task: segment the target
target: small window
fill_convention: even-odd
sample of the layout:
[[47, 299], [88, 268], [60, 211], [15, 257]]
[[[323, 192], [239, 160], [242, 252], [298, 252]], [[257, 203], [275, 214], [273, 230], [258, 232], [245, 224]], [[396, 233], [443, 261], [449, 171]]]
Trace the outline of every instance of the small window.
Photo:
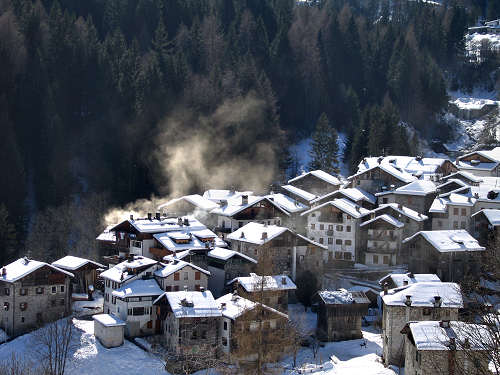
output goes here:
[[457, 208], [453, 208], [453, 215], [459, 215], [459, 209]]
[[378, 264], [378, 255], [373, 255], [372, 258], [373, 260], [373, 264]]
[[312, 212], [311, 217], [315, 217], [316, 216], [314, 212], [313, 214]]
[[20, 302], [20, 310], [23, 311], [27, 310], [27, 304], [26, 302], [22, 302], [21, 304]]
[[175, 285], [173, 289], [175, 290], [173, 291], [179, 291], [179, 286], [177, 285], [176, 286]]
[[466, 216], [467, 215], [466, 210], [467, 209], [463, 208], [461, 210], [461, 216]]
[[227, 346], [228, 342], [226, 337], [223, 336], [222, 339], [222, 344], [223, 346]]
[[116, 297], [114, 296], [112, 296], [112, 304], [116, 304]]
[[333, 239], [334, 238], [330, 237], [328, 239], [328, 244], [333, 244]]
[[195, 273], [195, 280], [200, 280], [201, 278], [201, 272], [197, 271]]
[[311, 229], [314, 230], [315, 230], [315, 224], [311, 224]]
[[352, 245], [352, 241], [350, 240], [345, 240], [345, 245], [347, 246], [351, 246]]
[[423, 315], [430, 315], [431, 313], [431, 309], [429, 308], [424, 308], [423, 311]]
[[387, 204], [388, 202], [388, 198], [383, 198], [382, 200], [383, 204]]
[[322, 237], [319, 238], [319, 243], [322, 244], [324, 243], [324, 241]]
[[56, 305], [56, 299], [55, 301], [54, 299], [50, 301], [51, 307], [57, 306]]
[[346, 225], [346, 230], [347, 232], [351, 232], [351, 227], [349, 224], [347, 227]]
[[9, 309], [9, 303], [8, 302], [4, 302], [4, 311], [8, 311]]
[[329, 225], [328, 228], [328, 230], [333, 230], [333, 225]]
[[23, 317], [21, 317], [21, 322], [24, 323], [25, 322], [25, 318]]
[[466, 223], [467, 222], [463, 221], [461, 223], [461, 229], [465, 229], [466, 227]]
[[166, 286], [165, 290], [168, 292], [171, 292], [172, 290], [172, 286], [168, 285], [170, 286]]
[[189, 275], [188, 272], [184, 272], [183, 274], [184, 274], [183, 280], [188, 280], [189, 279]]
[[342, 245], [342, 239], [336, 239], [336, 242], [335, 240], [336, 245]]
[[150, 319], [147, 323], [147, 327], [148, 329], [152, 329], [152, 322]]
[[440, 227], [444, 226], [443, 225], [442, 221], [438, 220], [437, 222], [437, 226]]
[[44, 290], [45, 289], [41, 287], [37, 287], [36, 290], [36, 294], [43, 294]]
[[51, 287], [51, 293], [54, 294], [58, 291], [57, 290], [56, 286], [52, 286], [54, 287]]
[[64, 293], [65, 289], [65, 287], [66, 286], [62, 285], [60, 287], [60, 292], [63, 293]]
[[383, 259], [383, 263], [387, 265], [389, 264], [389, 256], [384, 256]]
[[343, 231], [343, 226], [341, 225], [337, 225], [336, 228], [336, 230], [340, 232], [341, 231]]
[[60, 299], [59, 302], [60, 305], [63, 306], [65, 305], [65, 299]]
[[5, 295], [8, 296], [10, 295], [10, 288], [5, 288], [4, 291]]
[[22, 296], [26, 296], [28, 293], [28, 292], [27, 288], [22, 288], [19, 290], [19, 294]]
[[197, 284], [195, 286], [195, 291], [200, 291], [200, 286], [201, 285]]
[[352, 254], [349, 252], [344, 252], [344, 260], [351, 260], [352, 258]]
[[454, 229], [458, 229], [458, 221], [453, 221], [453, 227]]
[[223, 329], [226, 330], [227, 330], [228, 326], [226, 321], [224, 321], [223, 325]]
[[342, 259], [342, 252], [336, 251], [335, 254], [335, 259]]
[[180, 279], [180, 275], [177, 271], [175, 274], [174, 272], [174, 281], [179, 281]]
[[324, 230], [324, 224], [320, 224], [320, 230]]

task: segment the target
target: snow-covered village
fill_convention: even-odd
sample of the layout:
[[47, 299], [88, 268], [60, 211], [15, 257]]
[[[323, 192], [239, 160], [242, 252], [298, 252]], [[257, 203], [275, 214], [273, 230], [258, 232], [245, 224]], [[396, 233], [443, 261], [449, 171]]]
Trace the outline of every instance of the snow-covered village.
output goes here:
[[0, 375], [268, 375], [500, 375], [500, 0], [215, 0], [0, 0], [0, 165], [5, 173], [0, 189]]

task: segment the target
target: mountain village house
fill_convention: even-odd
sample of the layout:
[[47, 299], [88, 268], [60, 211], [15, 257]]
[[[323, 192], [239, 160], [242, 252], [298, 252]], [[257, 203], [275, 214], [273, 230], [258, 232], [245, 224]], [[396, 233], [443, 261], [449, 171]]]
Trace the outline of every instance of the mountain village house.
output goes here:
[[106, 268], [104, 265], [87, 259], [71, 256], [66, 256], [52, 263], [53, 266], [70, 272], [75, 276], [71, 279], [72, 293], [85, 293], [92, 292], [94, 289], [97, 277], [97, 270]]
[[305, 212], [301, 215], [307, 216], [307, 237], [320, 244], [328, 247], [327, 255], [323, 260], [330, 265], [340, 267], [349, 267], [353, 265], [360, 250], [361, 245], [361, 236], [359, 228], [360, 222], [362, 217], [370, 214], [370, 211], [345, 198], [341, 198], [328, 202], [324, 203]]
[[4, 330], [8, 336], [13, 337], [23, 334], [43, 324], [57, 320], [71, 313], [71, 279], [73, 274], [49, 264], [29, 259], [25, 257], [17, 260], [1, 268], [0, 273], [0, 311], [0, 328]]
[[408, 256], [407, 263], [410, 270], [415, 273], [426, 273], [437, 274], [440, 279], [446, 281], [460, 281], [466, 275], [470, 273], [475, 274], [479, 269], [479, 264], [482, 253], [485, 249], [465, 230], [449, 230], [445, 231], [421, 231], [403, 241]]
[[497, 147], [492, 150], [476, 151], [466, 154], [457, 158], [456, 163], [457, 167], [462, 171], [470, 172], [476, 176], [488, 176], [497, 177], [499, 176], [500, 152], [500, 147]]
[[230, 281], [228, 284], [233, 286], [233, 290], [237, 291], [237, 294], [252, 301], [261, 303], [278, 310], [282, 312], [288, 312], [288, 306], [289, 292], [296, 290], [298, 288], [289, 277], [285, 275], [261, 276], [252, 273], [247, 277], [239, 277]]
[[289, 180], [288, 184], [311, 193], [318, 195], [323, 195], [339, 189], [342, 183], [338, 178], [327, 173], [321, 170], [314, 170], [303, 174]]
[[491, 243], [496, 244], [498, 239], [500, 238], [499, 234], [500, 228], [500, 210], [494, 209], [484, 209], [479, 211], [472, 215], [472, 226], [473, 230], [472, 233], [473, 237], [477, 239], [482, 246], [486, 246]]
[[420, 282], [441, 282], [438, 276], [434, 274], [415, 274], [411, 272], [401, 274], [396, 274], [392, 273], [387, 275], [379, 280], [379, 284], [386, 289], [390, 289], [403, 287], [408, 285], [413, 284]]
[[381, 192], [376, 194], [379, 204], [396, 203], [402, 205], [419, 213], [424, 213], [428, 211], [437, 195], [437, 189], [435, 183], [429, 180], [417, 180], [391, 191]]
[[315, 299], [318, 301], [317, 324], [316, 333], [319, 339], [326, 341], [337, 341], [358, 339], [363, 337], [361, 330], [362, 321], [362, 317], [368, 313], [368, 308], [370, 301], [363, 292], [357, 291], [348, 291], [344, 289], [336, 291], [323, 290], [318, 292]]
[[459, 309], [464, 307], [459, 285], [454, 283], [432, 282], [418, 282], [409, 285], [389, 290], [386, 287], [381, 294], [383, 312], [382, 323], [383, 357], [385, 365], [393, 364], [401, 367], [404, 363], [404, 341], [401, 332], [407, 322], [413, 321], [436, 320], [446, 319], [451, 320], [457, 320]]
[[360, 206], [370, 210], [376, 207], [377, 201], [376, 197], [372, 194], [365, 191], [359, 188], [343, 188], [335, 191], [324, 195], [317, 198], [311, 201], [311, 204], [315, 206], [323, 204], [338, 198], [339, 199], [344, 198], [350, 200]]
[[165, 266], [154, 272], [154, 276], [161, 289], [168, 292], [173, 291], [180, 291], [184, 290], [193, 291], [198, 291], [202, 289], [206, 289], [208, 284], [208, 279], [210, 276], [210, 272], [191, 263], [188, 263], [182, 260], [175, 259], [171, 261], [167, 261]]
[[318, 198], [318, 196], [309, 192], [292, 185], [282, 185], [281, 187], [281, 191], [286, 195], [290, 196], [290, 197], [298, 202], [303, 204], [307, 206], [311, 206], [312, 205], [312, 201]]
[[380, 204], [378, 208], [374, 209], [370, 215], [364, 216], [362, 217], [362, 221], [372, 220], [374, 216], [388, 215], [396, 219], [404, 224], [402, 228], [402, 235], [403, 239], [425, 229], [428, 216], [404, 206], [405, 205], [394, 203], [389, 203], [387, 204]]
[[236, 250], [261, 262], [269, 262], [269, 273], [281, 273], [290, 275], [294, 280], [297, 275], [306, 270], [316, 273], [320, 277], [323, 273], [323, 262], [326, 246], [316, 242], [292, 231], [288, 228], [274, 225], [261, 224], [252, 222], [235, 231], [226, 237], [231, 243], [232, 249]]

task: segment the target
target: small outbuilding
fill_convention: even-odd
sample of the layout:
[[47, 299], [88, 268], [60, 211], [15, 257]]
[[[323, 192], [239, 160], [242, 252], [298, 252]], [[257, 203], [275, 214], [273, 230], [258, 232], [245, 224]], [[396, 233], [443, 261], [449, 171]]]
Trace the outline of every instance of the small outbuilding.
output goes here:
[[126, 324], [125, 322], [111, 314], [99, 314], [93, 316], [94, 322], [94, 335], [100, 342], [104, 347], [109, 348], [118, 347], [123, 345], [124, 339], [124, 332]]
[[59, 268], [70, 272], [74, 274], [72, 281], [73, 293], [88, 293], [94, 289], [97, 277], [97, 269], [102, 268], [107, 268], [106, 266], [91, 260], [73, 256], [66, 256], [52, 263], [52, 265]]

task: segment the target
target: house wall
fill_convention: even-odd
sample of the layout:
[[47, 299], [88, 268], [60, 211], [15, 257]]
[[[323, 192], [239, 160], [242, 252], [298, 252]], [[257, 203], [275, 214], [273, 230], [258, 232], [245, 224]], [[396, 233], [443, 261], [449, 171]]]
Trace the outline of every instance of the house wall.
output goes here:
[[382, 187], [385, 186], [388, 190], [393, 184], [395, 189], [406, 184], [402, 181], [389, 174], [377, 167], [377, 168], [371, 170], [361, 174], [352, 178], [352, 187], [358, 187], [373, 194], [380, 192]]
[[[0, 326], [9, 336], [14, 337], [30, 331], [41, 324], [52, 322], [70, 314], [71, 310], [71, 299], [70, 280], [69, 276], [61, 274], [56, 281], [52, 282], [47, 281], [34, 284], [28, 278], [24, 278], [14, 283], [0, 282]], [[21, 303], [26, 303], [26, 310], [21, 310]], [[26, 295], [20, 295], [21, 289], [26, 289]], [[43, 288], [42, 293], [37, 293], [37, 288]], [[6, 289], [9, 289], [9, 295], [6, 294]], [[55, 288], [55, 293], [51, 292], [53, 287]], [[8, 310], [4, 307], [8, 304]], [[32, 275], [39, 272], [35, 271]]]
[[340, 185], [333, 185], [318, 178], [310, 174], [298, 180], [291, 183], [291, 185], [311, 193], [315, 194], [319, 196], [335, 191], [339, 189]]
[[257, 222], [263, 224], [265, 223], [269, 225], [281, 225], [282, 220], [279, 216], [271, 215], [269, 217], [252, 219], [253, 218], [245, 219], [238, 219], [220, 215], [217, 215], [217, 228], [220, 230], [224, 230], [227, 232], [233, 232], [247, 224], [253, 222]]
[[211, 291], [215, 299], [231, 291], [231, 286], [225, 285], [230, 281], [237, 277], [243, 276], [247, 276], [255, 270], [256, 264], [242, 258], [243, 257], [235, 256], [226, 261], [226, 262], [214, 259], [209, 259], [209, 263], [208, 270], [211, 274], [208, 280], [208, 289]]
[[[155, 277], [161, 289], [168, 291], [183, 291], [187, 286], [187, 290], [190, 291], [200, 290], [201, 287], [207, 289], [208, 283], [208, 275], [190, 266], [185, 266], [180, 270], [172, 274], [165, 278], [163, 278], [156, 276]], [[200, 278], [196, 281], [196, 276], [197, 272]], [[178, 274], [178, 280], [175, 280], [176, 277], [175, 274]]]
[[440, 230], [463, 229], [470, 229], [470, 219], [473, 207], [471, 206], [462, 206], [458, 205], [448, 204], [447, 207], [447, 215], [433, 215], [432, 224], [432, 230]]
[[[159, 296], [143, 296], [141, 297], [129, 297], [122, 299], [116, 297], [116, 308], [114, 314], [122, 320], [126, 322], [125, 333], [126, 337], [133, 337], [149, 335], [154, 333], [154, 327], [155, 315], [152, 303], [154, 299]], [[141, 315], [134, 315], [133, 308], [144, 308], [144, 313]]]
[[401, 332], [407, 322], [412, 321], [423, 321], [430, 320], [434, 321], [443, 320], [458, 320], [458, 308], [440, 307], [433, 307], [429, 308], [410, 306], [389, 306], [383, 303], [382, 333], [383, 347], [383, 358], [386, 365], [392, 364], [403, 367], [405, 350], [404, 343], [404, 336]]
[[368, 224], [360, 228], [362, 235], [364, 247], [361, 259], [366, 265], [379, 266], [392, 266], [398, 264], [397, 259], [400, 253], [402, 237], [402, 228], [395, 227], [379, 219], [378, 221]]
[[284, 290], [260, 291], [260, 290], [253, 292], [248, 292], [240, 285], [238, 285], [238, 295], [249, 300], [260, 303], [273, 308], [277, 310], [282, 312], [287, 313], [288, 309], [288, 291]]
[[326, 305], [320, 302], [318, 310], [317, 332], [319, 339], [326, 341], [337, 341], [357, 339], [362, 338], [361, 325], [362, 316], [368, 312], [368, 305], [350, 304]]
[[124, 339], [124, 326], [114, 326], [108, 327], [95, 320], [94, 321], [94, 335], [100, 342], [104, 347], [109, 348], [117, 347], [123, 345]]

